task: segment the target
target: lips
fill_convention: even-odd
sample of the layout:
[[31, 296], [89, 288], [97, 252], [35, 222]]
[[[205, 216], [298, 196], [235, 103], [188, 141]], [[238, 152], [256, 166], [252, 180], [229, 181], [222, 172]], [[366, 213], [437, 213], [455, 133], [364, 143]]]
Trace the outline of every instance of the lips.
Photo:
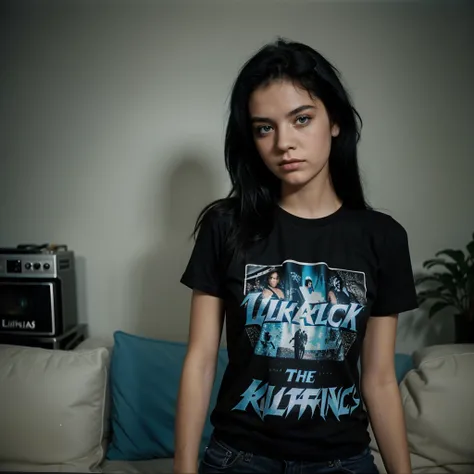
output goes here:
[[291, 160], [286, 160], [281, 162], [279, 166], [285, 171], [291, 171], [296, 170], [301, 167], [301, 166], [304, 161], [302, 160], [298, 160], [295, 159]]

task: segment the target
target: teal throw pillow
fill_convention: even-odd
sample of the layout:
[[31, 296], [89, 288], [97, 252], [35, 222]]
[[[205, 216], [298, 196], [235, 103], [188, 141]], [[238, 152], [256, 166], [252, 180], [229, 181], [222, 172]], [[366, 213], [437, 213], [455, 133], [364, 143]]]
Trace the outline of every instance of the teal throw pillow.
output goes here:
[[395, 368], [397, 380], [399, 384], [410, 370], [414, 368], [413, 359], [411, 355], [400, 353], [395, 353]]
[[[110, 377], [112, 438], [106, 457], [110, 460], [144, 460], [158, 458], [170, 458], [174, 456], [174, 431], [177, 397], [182, 368], [187, 348], [186, 343], [172, 342], [148, 338], [117, 331], [114, 335], [114, 346], [111, 359]], [[211, 397], [210, 409], [207, 417], [200, 448], [201, 455], [209, 441], [212, 429], [209, 419], [209, 415], [216, 402], [218, 390], [228, 361], [226, 349], [220, 349], [215, 383]]]

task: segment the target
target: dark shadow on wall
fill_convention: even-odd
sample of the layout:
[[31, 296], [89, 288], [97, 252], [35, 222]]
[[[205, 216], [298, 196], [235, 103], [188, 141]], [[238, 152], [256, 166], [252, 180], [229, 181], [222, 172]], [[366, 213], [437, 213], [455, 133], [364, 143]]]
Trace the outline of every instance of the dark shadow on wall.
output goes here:
[[88, 324], [90, 329], [90, 324], [88, 312], [88, 303], [86, 282], [87, 268], [87, 261], [85, 257], [80, 255], [76, 255], [75, 259], [76, 273], [76, 288], [77, 296], [78, 318], [78, 323], [84, 323]]
[[439, 314], [430, 320], [426, 308], [422, 308], [414, 311], [410, 311], [401, 315], [399, 321], [397, 333], [397, 344], [400, 352], [409, 353], [416, 349], [434, 345], [445, 344], [450, 344], [454, 342], [454, 322], [452, 318], [449, 314]]
[[173, 160], [173, 165], [163, 173], [162, 167], [156, 180], [157, 193], [154, 202], [153, 228], [156, 232], [156, 244], [137, 263], [132, 280], [133, 287], [131, 297], [133, 314], [129, 315], [131, 322], [131, 331], [144, 336], [169, 340], [186, 340], [188, 334], [191, 291], [179, 282], [187, 263], [195, 241], [191, 235], [198, 215], [204, 206], [218, 197], [212, 171], [199, 153], [195, 152], [183, 153]]
[[[428, 316], [429, 312], [429, 305], [424, 304], [416, 310], [405, 313], [400, 316], [397, 334], [397, 338], [400, 342], [400, 346], [410, 348], [416, 347], [420, 348], [434, 345], [445, 344], [450, 344], [454, 342], [454, 320], [448, 309], [442, 311], [430, 319]], [[418, 271], [415, 271], [415, 279], [424, 274]], [[411, 352], [411, 350], [401, 350], [404, 352]]]

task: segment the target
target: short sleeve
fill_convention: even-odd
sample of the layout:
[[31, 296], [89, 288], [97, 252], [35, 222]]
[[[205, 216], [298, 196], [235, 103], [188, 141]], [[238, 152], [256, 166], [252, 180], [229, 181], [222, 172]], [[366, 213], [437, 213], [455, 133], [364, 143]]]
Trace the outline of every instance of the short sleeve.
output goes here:
[[206, 213], [204, 217], [196, 239], [195, 244], [188, 263], [182, 276], [180, 282], [190, 288], [218, 297], [223, 297], [224, 290], [225, 276], [223, 269], [224, 253], [225, 231], [223, 223], [223, 218], [219, 216], [211, 210]]
[[404, 228], [397, 222], [391, 218], [389, 222], [385, 223], [384, 228], [384, 236], [381, 241], [378, 253], [378, 269], [376, 283], [376, 297], [370, 313], [374, 316], [385, 316], [397, 314], [417, 308], [418, 304], [410, 255], [407, 234]]

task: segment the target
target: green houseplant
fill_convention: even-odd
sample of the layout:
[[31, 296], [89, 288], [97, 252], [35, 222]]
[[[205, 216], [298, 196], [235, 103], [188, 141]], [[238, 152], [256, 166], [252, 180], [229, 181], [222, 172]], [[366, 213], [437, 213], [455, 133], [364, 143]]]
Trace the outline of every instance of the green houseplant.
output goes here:
[[429, 316], [430, 320], [436, 313], [446, 308], [454, 309], [455, 331], [456, 343], [474, 343], [474, 233], [471, 240], [466, 247], [467, 251], [447, 249], [436, 252], [435, 257], [422, 263], [425, 270], [430, 270], [435, 267], [442, 267], [444, 271], [432, 271], [415, 278], [416, 287], [421, 287], [418, 291], [419, 305], [430, 302]]

